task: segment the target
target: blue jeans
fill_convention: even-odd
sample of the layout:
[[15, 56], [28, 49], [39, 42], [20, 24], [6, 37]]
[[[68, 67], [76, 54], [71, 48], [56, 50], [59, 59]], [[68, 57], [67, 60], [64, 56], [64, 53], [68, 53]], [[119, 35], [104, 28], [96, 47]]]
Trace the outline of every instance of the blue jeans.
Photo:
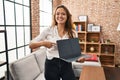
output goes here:
[[71, 63], [67, 62], [64, 61], [58, 58], [54, 58], [51, 60], [46, 59], [45, 66], [45, 76], [46, 80], [60, 80], [61, 77], [62, 79], [63, 80], [76, 80], [72, 67]]

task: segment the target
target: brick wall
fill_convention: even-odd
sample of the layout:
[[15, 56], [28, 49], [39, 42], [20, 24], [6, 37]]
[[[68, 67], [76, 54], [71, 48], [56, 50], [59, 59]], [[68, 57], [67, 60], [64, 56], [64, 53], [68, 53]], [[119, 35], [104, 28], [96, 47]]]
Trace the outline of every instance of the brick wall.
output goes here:
[[[81, 15], [87, 15], [88, 17], [88, 23], [93, 23], [95, 25], [100, 25], [101, 27], [102, 32], [103, 36], [104, 37], [108, 36], [106, 37], [109, 38], [111, 41], [116, 43], [116, 52], [120, 52], [120, 32], [119, 32], [116, 30], [119, 22], [120, 22], [120, 0], [57, 0], [60, 1], [62, 2], [56, 4], [64, 4], [70, 11], [72, 15], [73, 21], [79, 21], [78, 16]], [[56, 0], [52, 0], [54, 1], [53, 4], [55, 5], [54, 3]]]
[[31, 19], [32, 33], [32, 39], [38, 35], [39, 33], [39, 27], [40, 29], [39, 24], [39, 0], [31, 0]]
[[53, 12], [55, 8], [62, 3], [62, 0], [53, 0]]
[[[116, 43], [116, 52], [120, 52], [120, 32], [119, 32], [116, 30], [119, 22], [120, 22], [120, 0], [53, 0], [53, 11], [55, 7], [60, 4], [64, 4], [70, 11], [72, 15], [73, 21], [79, 21], [78, 16], [81, 15], [87, 15], [88, 17], [88, 23], [92, 23], [96, 25], [100, 25], [101, 27], [102, 33], [104, 38], [105, 37], [107, 36], [111, 41]], [[32, 38], [33, 38], [39, 34], [39, 0], [31, 0], [31, 4], [32, 8], [31, 6], [32, 24], [31, 22], [32, 26]]]

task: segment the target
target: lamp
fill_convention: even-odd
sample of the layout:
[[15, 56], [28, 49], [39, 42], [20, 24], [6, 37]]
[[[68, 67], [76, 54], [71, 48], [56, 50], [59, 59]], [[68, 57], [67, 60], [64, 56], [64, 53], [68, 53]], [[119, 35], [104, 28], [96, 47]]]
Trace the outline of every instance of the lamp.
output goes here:
[[120, 24], [119, 22], [117, 29], [117, 31], [120, 31]]

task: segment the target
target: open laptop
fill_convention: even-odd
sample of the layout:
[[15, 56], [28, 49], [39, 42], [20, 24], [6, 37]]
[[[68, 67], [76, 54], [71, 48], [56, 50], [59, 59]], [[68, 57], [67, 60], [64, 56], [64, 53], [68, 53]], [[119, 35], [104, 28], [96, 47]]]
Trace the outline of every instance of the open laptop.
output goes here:
[[69, 39], [59, 40], [57, 42], [58, 50], [60, 58], [66, 61], [70, 62], [75, 61], [82, 56], [86, 56], [83, 54], [81, 54], [81, 50], [79, 42], [79, 39], [77, 38], [73, 38]]

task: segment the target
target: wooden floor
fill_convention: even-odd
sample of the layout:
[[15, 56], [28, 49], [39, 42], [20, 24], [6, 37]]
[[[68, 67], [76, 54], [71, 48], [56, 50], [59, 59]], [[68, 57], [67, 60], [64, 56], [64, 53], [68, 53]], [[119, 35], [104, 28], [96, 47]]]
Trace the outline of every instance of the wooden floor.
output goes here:
[[105, 77], [106, 75], [106, 80], [120, 80], [120, 68], [116, 67], [104, 67]]

